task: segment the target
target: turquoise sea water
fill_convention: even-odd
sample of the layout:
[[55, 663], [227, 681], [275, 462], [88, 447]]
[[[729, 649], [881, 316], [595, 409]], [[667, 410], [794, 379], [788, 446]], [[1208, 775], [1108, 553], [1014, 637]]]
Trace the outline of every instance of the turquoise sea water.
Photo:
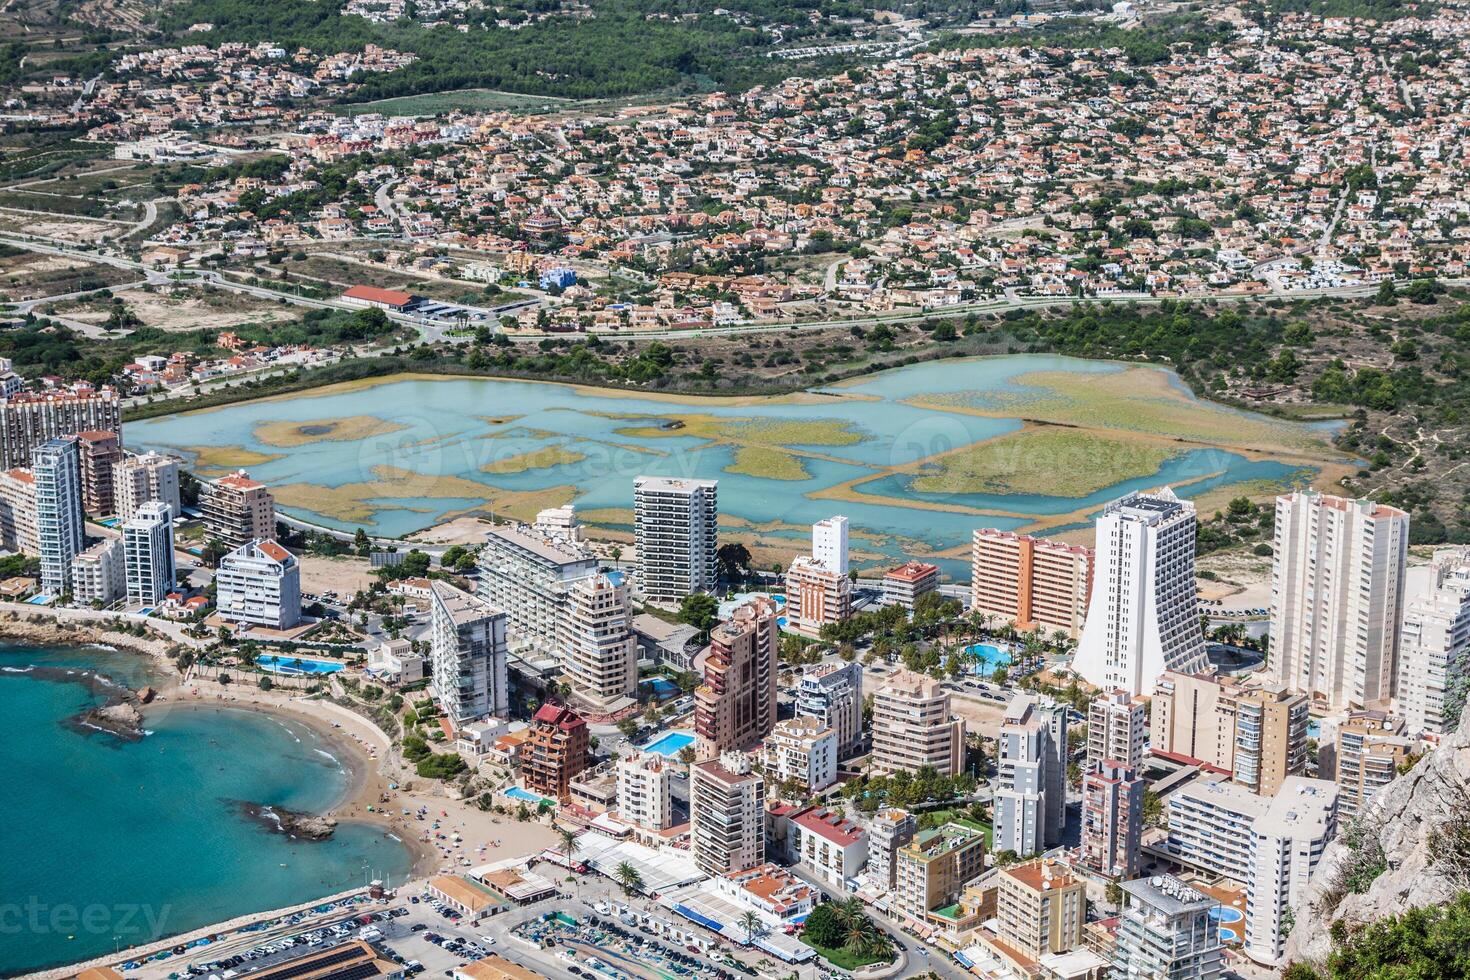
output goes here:
[[[603, 395], [566, 386], [477, 379], [396, 382], [367, 389], [233, 405], [209, 412], [128, 423], [129, 444], [189, 455], [199, 447], [236, 447], [282, 457], [250, 467], [253, 477], [275, 485], [303, 483], [333, 486], [374, 480], [373, 467], [386, 466], [428, 475], [464, 478], [491, 488], [528, 492], [572, 484], [579, 509], [630, 509], [633, 478], [641, 473], [719, 479], [721, 514], [761, 524], [776, 522], [804, 526], [838, 512], [847, 515], [854, 529], [886, 536], [883, 541], [863, 541], [863, 548], [895, 557], [962, 545], [978, 525], [1016, 529], [1038, 517], [1097, 507], [1131, 489], [1218, 475], [1209, 481], [1177, 488], [1184, 497], [1241, 480], [1286, 480], [1301, 471], [1295, 466], [1269, 460], [1254, 462], [1226, 449], [1187, 448], [1150, 476], [1106, 489], [1084, 499], [1031, 494], [921, 494], [908, 489], [913, 477], [889, 475], [856, 488], [860, 501], [823, 500], [816, 494], [839, 484], [1020, 428], [1021, 420], [985, 417], [904, 405], [913, 396], [962, 393], [980, 399], [1027, 391], [1015, 378], [1037, 370], [1103, 374], [1124, 369], [1121, 364], [1036, 355], [928, 362], [882, 373], [848, 387], [818, 390], [814, 403], [723, 406], [691, 396], [685, 404], [628, 396]], [[725, 472], [734, 462], [734, 448], [691, 435], [638, 437], [616, 430], [660, 423], [627, 419], [628, 414], [671, 418], [690, 413], [742, 419], [800, 422], [841, 421], [862, 439], [848, 446], [803, 446], [825, 457], [803, 459], [807, 478], [789, 481]], [[348, 522], [300, 508], [295, 514], [348, 531], [359, 524], [380, 535], [403, 535], [429, 526], [451, 513], [484, 506], [484, 499], [387, 496], [368, 501], [375, 509], [370, 520]], [[287, 449], [264, 444], [254, 434], [262, 423], [343, 418], [370, 415], [404, 427], [395, 433], [348, 442], [322, 441]], [[582, 461], [497, 475], [482, 471], [485, 464], [551, 446], [582, 453]], [[881, 497], [924, 500], [1002, 512], [982, 516], [907, 507]], [[961, 562], [949, 572], [968, 578]]]
[[82, 734], [62, 722], [97, 702], [85, 685], [36, 678], [27, 667], [96, 668], [132, 687], [148, 682], [142, 658], [93, 648], [34, 648], [0, 644], [0, 701], [7, 727], [0, 745], [0, 797], [5, 803], [5, 831], [0, 834], [0, 977], [86, 958], [252, 912], [294, 904], [351, 887], [371, 876], [396, 878], [409, 870], [410, 854], [402, 843], [365, 824], [343, 823], [328, 842], [299, 842], [269, 832], [240, 814], [236, 801], [267, 803], [316, 812], [332, 807], [349, 787], [349, 776], [322, 738], [308, 729], [239, 709], [180, 706], [149, 712], [150, 736], [129, 744], [100, 733]]

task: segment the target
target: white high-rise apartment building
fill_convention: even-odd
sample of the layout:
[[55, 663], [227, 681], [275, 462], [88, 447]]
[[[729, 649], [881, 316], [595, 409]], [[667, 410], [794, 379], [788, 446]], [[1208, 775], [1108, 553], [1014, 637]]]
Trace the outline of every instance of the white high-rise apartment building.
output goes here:
[[173, 517], [182, 517], [179, 482], [178, 460], [153, 452], [142, 455], [128, 456], [114, 466], [113, 475], [114, 511], [119, 520], [126, 521], [136, 515], [143, 504], [149, 501], [159, 501], [169, 506]]
[[765, 862], [765, 839], [764, 782], [759, 774], [752, 772], [747, 757], [740, 752], [726, 752], [718, 759], [695, 764], [691, 767], [690, 794], [691, 849], [697, 866], [708, 875], [718, 877], [752, 868]]
[[856, 661], [846, 662], [830, 662], [804, 666], [797, 689], [796, 715], [816, 718], [835, 732], [839, 759], [860, 751], [863, 737], [862, 712], [863, 695], [862, 684], [863, 667]]
[[256, 540], [241, 546], [221, 558], [215, 576], [217, 589], [216, 606], [221, 617], [232, 622], [254, 624], [280, 630], [292, 629], [300, 622], [301, 614], [300, 571], [296, 557], [276, 542]]
[[1259, 796], [1243, 786], [1230, 782], [1206, 782], [1196, 780], [1170, 794], [1167, 801], [1168, 836], [1165, 845], [1174, 861], [1198, 871], [1239, 879], [1248, 865], [1250, 854], [1251, 829], [1257, 819], [1268, 811], [1271, 798]]
[[1219, 927], [1210, 914], [1220, 903], [1171, 876], [1163, 875], [1123, 882], [1121, 886], [1125, 893], [1125, 907], [1121, 916], [1109, 975], [1132, 980], [1215, 980], [1223, 975], [1223, 951]]
[[1066, 798], [1067, 721], [1066, 708], [1030, 695], [1017, 695], [1007, 706], [998, 735], [993, 844], [995, 851], [1013, 850], [1020, 858], [1036, 854], [1060, 841], [1065, 822]]
[[76, 556], [72, 563], [72, 589], [74, 601], [79, 604], [100, 603], [106, 606], [126, 595], [126, 568], [123, 541], [116, 537], [103, 539]]
[[50, 439], [37, 447], [32, 454], [32, 474], [34, 487], [36, 531], [40, 557], [42, 589], [54, 595], [70, 592], [72, 584], [72, 561], [84, 548], [84, 520], [81, 504], [80, 465], [77, 445], [74, 439]]
[[506, 615], [484, 600], [441, 581], [431, 581], [431, 640], [434, 692], [445, 715], [456, 728], [486, 716], [506, 717], [508, 710]]
[[134, 517], [122, 525], [126, 569], [127, 597], [130, 602], [151, 607], [159, 603], [177, 585], [173, 543], [172, 512], [167, 504], [159, 501], [148, 501], [140, 506]]
[[1089, 682], [1104, 689], [1120, 688], [1132, 695], [1150, 695], [1158, 676], [1166, 670], [1201, 671], [1207, 667], [1204, 639], [1197, 614], [1194, 563], [1196, 521], [1194, 505], [1178, 499], [1168, 487], [1156, 493], [1133, 493], [1106, 506], [1096, 523], [1095, 572], [1087, 618], [1073, 668]]
[[1410, 517], [1403, 511], [1367, 500], [1352, 500], [1304, 490], [1276, 498], [1270, 627], [1271, 655], [1268, 668], [1275, 679], [1332, 711], [1352, 705], [1363, 707], [1392, 697], [1401, 621]]
[[[1398, 712], [1411, 732], [1447, 733], [1457, 728], [1470, 684], [1470, 547], [1460, 546], [1436, 550], [1431, 568], [1409, 570], [1410, 587], [1401, 630], [1397, 692]], [[1424, 578], [1423, 588], [1414, 588], [1414, 578]]]
[[638, 585], [644, 596], [657, 601], [675, 602], [692, 593], [713, 591], [717, 578], [718, 518], [717, 481], [640, 476], [634, 482], [635, 537], [639, 566]]
[[1252, 825], [1249, 866], [1247, 870], [1246, 953], [1256, 961], [1273, 966], [1280, 965], [1288, 933], [1283, 921], [1289, 908], [1302, 908], [1310, 878], [1328, 844], [1338, 831], [1338, 788], [1333, 782], [1294, 776], [1286, 779], [1266, 810]]
[[529, 651], [561, 659], [571, 641], [569, 595], [575, 584], [597, 574], [600, 561], [580, 539], [575, 526], [534, 525], [502, 525], [489, 528], [479, 561], [481, 570], [479, 595], [507, 615], [510, 649], [519, 655]]
[[839, 515], [823, 519], [812, 526], [813, 549], [812, 558], [829, 570], [841, 576], [847, 576], [849, 571], [848, 536], [848, 518]]
[[658, 754], [647, 753], [640, 756], [619, 760], [616, 766], [616, 786], [618, 814], [623, 821], [643, 830], [656, 833], [667, 829], [673, 825], [670, 762]]
[[637, 641], [631, 629], [626, 583], [621, 574], [607, 573], [588, 576], [574, 583], [568, 593], [567, 612], [568, 645], [565, 650], [564, 666], [574, 691], [581, 697], [602, 706], [636, 695], [638, 648]]
[[1109, 759], [1131, 769], [1138, 769], [1142, 764], [1148, 725], [1148, 706], [1146, 702], [1119, 688], [1099, 694], [1091, 703], [1088, 712], [1087, 771]]

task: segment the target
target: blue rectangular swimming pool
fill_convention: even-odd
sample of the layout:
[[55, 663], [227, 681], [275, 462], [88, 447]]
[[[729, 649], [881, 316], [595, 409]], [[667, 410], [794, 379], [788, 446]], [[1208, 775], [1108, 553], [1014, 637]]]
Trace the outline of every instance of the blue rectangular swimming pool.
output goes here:
[[557, 802], [526, 790], [520, 787], [513, 787], [503, 790], [505, 796], [517, 800], [538, 805], [544, 802], [553, 803]]
[[672, 731], [665, 734], [655, 741], [644, 747], [644, 751], [660, 755], [669, 758], [675, 758], [683, 747], [691, 745], [695, 742], [695, 737], [692, 733], [680, 731]]

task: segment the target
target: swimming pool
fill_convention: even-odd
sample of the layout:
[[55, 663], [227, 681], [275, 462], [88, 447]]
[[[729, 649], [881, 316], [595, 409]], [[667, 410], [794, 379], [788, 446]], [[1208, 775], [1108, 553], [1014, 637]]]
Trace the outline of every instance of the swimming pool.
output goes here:
[[1219, 922], [1224, 923], [1237, 923], [1243, 920], [1244, 917], [1242, 912], [1233, 908], [1222, 906], [1218, 906], [1210, 911], [1210, 916]]
[[664, 699], [676, 696], [681, 692], [678, 686], [666, 678], [660, 677], [647, 678], [640, 683], [649, 687], [658, 698]]
[[655, 741], [644, 747], [644, 751], [660, 755], [669, 758], [674, 758], [679, 754], [680, 750], [694, 743], [695, 737], [692, 733], [680, 731], [672, 731], [665, 734]]
[[339, 662], [317, 660], [277, 655], [264, 655], [257, 658], [257, 663], [262, 669], [274, 673], [286, 675], [323, 675], [335, 673], [345, 669], [345, 664]]
[[971, 669], [972, 673], [988, 675], [998, 667], [1009, 666], [1012, 660], [1009, 649], [989, 643], [977, 643], [965, 648], [968, 654], [983, 658], [983, 662], [975, 664]]
[[556, 801], [550, 799], [531, 792], [519, 787], [511, 787], [503, 791], [505, 796], [517, 800], [539, 805], [544, 802], [554, 804]]

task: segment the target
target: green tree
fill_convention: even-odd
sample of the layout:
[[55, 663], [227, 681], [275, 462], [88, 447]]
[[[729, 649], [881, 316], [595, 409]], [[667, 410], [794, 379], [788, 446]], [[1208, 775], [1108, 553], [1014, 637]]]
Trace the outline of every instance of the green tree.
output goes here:
[[695, 593], [685, 597], [681, 603], [678, 616], [680, 622], [693, 626], [700, 632], [702, 638], [707, 640], [711, 629], [717, 623], [718, 603], [714, 596], [704, 593]]

